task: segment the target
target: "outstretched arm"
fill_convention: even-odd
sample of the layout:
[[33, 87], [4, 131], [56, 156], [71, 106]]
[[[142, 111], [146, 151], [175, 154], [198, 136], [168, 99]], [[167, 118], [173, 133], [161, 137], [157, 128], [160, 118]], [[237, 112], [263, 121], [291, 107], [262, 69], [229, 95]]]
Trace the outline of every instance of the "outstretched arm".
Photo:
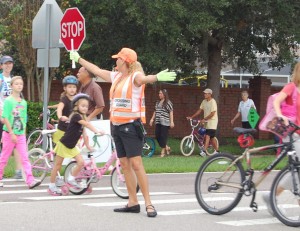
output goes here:
[[144, 84], [151, 83], [153, 83], [157, 81], [174, 81], [176, 77], [176, 73], [174, 72], [170, 72], [166, 69], [167, 70], [162, 71], [155, 75], [149, 75], [145, 76], [144, 74], [140, 73], [136, 76], [134, 81], [136, 86], [140, 86]]
[[90, 62], [89, 62], [81, 57], [80, 57], [79, 53], [75, 51], [71, 51], [70, 54], [70, 59], [75, 61], [76, 62], [80, 64], [89, 71], [93, 73], [94, 75], [99, 77], [106, 81], [107, 82], [111, 82], [111, 80], [110, 75], [111, 71], [105, 70], [100, 68], [94, 64]]

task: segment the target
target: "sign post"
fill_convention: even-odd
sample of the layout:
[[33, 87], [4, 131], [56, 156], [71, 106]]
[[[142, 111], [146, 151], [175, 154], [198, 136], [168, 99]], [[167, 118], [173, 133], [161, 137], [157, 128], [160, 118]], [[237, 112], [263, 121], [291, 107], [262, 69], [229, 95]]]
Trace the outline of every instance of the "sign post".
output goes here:
[[[79, 49], [82, 44], [84, 40], [86, 35], [85, 28], [85, 20], [78, 8], [68, 8], [65, 12], [61, 20], [60, 25], [60, 37], [67, 51], [75, 51], [79, 50]], [[75, 68], [75, 63], [73, 60], [72, 64], [72, 68]]]

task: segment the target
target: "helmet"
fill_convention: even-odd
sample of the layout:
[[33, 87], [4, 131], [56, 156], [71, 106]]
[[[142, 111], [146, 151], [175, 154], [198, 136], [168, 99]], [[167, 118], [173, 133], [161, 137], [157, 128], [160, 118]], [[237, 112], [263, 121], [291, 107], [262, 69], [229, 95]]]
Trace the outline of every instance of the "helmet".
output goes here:
[[198, 130], [198, 134], [203, 136], [204, 135], [206, 134], [206, 129], [202, 127], [201, 126]]
[[73, 84], [77, 86], [78, 84], [78, 80], [75, 76], [71, 75], [67, 75], [69, 76], [64, 77], [62, 82], [64, 86], [68, 84]]
[[78, 93], [80, 94], [76, 94], [73, 99], [71, 103], [73, 109], [76, 105], [77, 101], [81, 99], [85, 99], [90, 100], [90, 99], [89, 95], [82, 93]]
[[237, 140], [240, 145], [240, 147], [245, 148], [249, 147], [253, 145], [254, 145], [254, 139], [252, 135], [248, 134], [240, 134], [237, 139]]

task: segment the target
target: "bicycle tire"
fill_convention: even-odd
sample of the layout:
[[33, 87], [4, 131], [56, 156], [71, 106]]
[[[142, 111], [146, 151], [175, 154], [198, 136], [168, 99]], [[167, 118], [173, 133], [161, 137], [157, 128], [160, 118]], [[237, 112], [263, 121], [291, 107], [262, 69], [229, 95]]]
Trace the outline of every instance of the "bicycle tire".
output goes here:
[[[111, 175], [111, 185], [113, 190], [116, 195], [123, 199], [128, 199], [129, 197], [125, 181], [124, 174], [122, 173], [122, 169], [120, 165], [119, 167], [122, 174], [121, 179], [119, 178], [117, 168], [115, 167], [112, 172]], [[139, 185], [137, 184], [136, 188], [136, 192], [140, 191], [139, 190]]]
[[271, 186], [270, 203], [275, 216], [284, 224], [288, 226], [295, 227], [300, 227], [300, 169], [295, 170], [296, 186], [298, 191], [298, 195], [296, 195], [292, 192], [293, 188], [293, 184], [291, 171], [290, 170], [288, 165], [278, 173], [275, 178]]
[[[89, 180], [89, 178], [83, 177], [80, 176], [86, 176], [85, 172], [85, 168], [83, 168], [75, 178], [76, 182], [80, 185], [81, 184], [85, 184], [86, 186], [86, 187], [79, 188], [69, 187], [69, 191], [73, 194], [76, 195], [80, 195], [86, 192], [90, 184], [89, 182], [87, 185], [86, 184]], [[64, 179], [67, 184], [67, 180], [72, 171], [72, 169], [76, 166], [77, 162], [76, 161], [72, 161], [66, 166], [64, 174]]]
[[218, 137], [214, 137], [216, 141], [217, 146], [217, 150], [215, 150], [211, 143], [211, 140], [208, 147], [206, 151], [207, 155], [210, 156], [214, 154], [216, 154], [216, 152], [219, 148], [219, 142], [217, 138]]
[[200, 206], [207, 212], [214, 215], [221, 215], [229, 212], [237, 206], [243, 195], [243, 189], [239, 188], [222, 185], [217, 183], [225, 182], [232, 185], [239, 187], [241, 186], [245, 179], [245, 172], [239, 160], [229, 169], [230, 171], [225, 172], [225, 170], [229, 168], [229, 165], [236, 159], [233, 155], [225, 153], [219, 153], [214, 155], [207, 158], [203, 163], [199, 169], [196, 177], [195, 184], [195, 192], [197, 200]]
[[[29, 133], [28, 137], [26, 142], [28, 150], [30, 150], [34, 148], [40, 148], [42, 149], [43, 144], [43, 140], [42, 129], [40, 129], [38, 128]], [[48, 139], [46, 139], [46, 146], [48, 150]]]
[[32, 148], [28, 153], [28, 158], [30, 163], [32, 167], [32, 174], [36, 180], [38, 180], [42, 182], [45, 178], [48, 172], [50, 172], [50, 168], [49, 170], [46, 160], [42, 157], [45, 155], [45, 151], [43, 149], [39, 148]]
[[143, 148], [142, 155], [144, 157], [152, 157], [155, 152], [156, 147], [154, 139], [149, 137], [145, 137], [145, 140]]
[[181, 153], [185, 156], [189, 156], [193, 153], [195, 146], [194, 138], [190, 136], [188, 136], [184, 137], [181, 141], [180, 146]]

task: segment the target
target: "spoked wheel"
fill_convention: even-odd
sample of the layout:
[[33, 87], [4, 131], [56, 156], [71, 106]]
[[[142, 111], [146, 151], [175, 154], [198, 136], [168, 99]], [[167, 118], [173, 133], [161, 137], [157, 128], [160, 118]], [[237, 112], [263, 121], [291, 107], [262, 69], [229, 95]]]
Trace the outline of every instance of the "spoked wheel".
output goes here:
[[224, 214], [232, 210], [239, 202], [243, 194], [243, 190], [241, 188], [242, 183], [245, 179], [245, 173], [241, 164], [238, 160], [233, 166], [230, 166], [235, 159], [235, 157], [230, 154], [215, 154], [204, 161], [199, 170], [196, 177], [195, 186], [195, 191], [198, 202], [203, 209], [209, 213], [215, 215], [219, 215]]
[[192, 136], [187, 136], [183, 138], [180, 144], [181, 153], [185, 156], [189, 156], [193, 153], [195, 146], [194, 140]]
[[[113, 170], [111, 176], [111, 184], [112, 188], [116, 195], [120, 197], [120, 198], [127, 199], [129, 198], [127, 189], [125, 181], [125, 178], [123, 174], [121, 166], [119, 166], [119, 169], [121, 173], [121, 175], [118, 175], [118, 171], [116, 167]], [[136, 188], [136, 192], [140, 191], [139, 190], [139, 185], [137, 184]]]
[[[69, 187], [69, 191], [73, 194], [78, 195], [80, 195], [87, 191], [89, 184], [88, 185], [86, 184], [89, 180], [89, 178], [85, 177], [85, 169], [82, 169], [78, 175], [75, 179], [78, 184], [79, 185], [83, 187], [77, 188], [73, 187]], [[76, 161], [72, 161], [66, 166], [64, 176], [65, 181], [66, 183], [69, 176], [70, 175], [77, 164], [77, 162]]]
[[156, 147], [155, 148], [155, 143], [154, 139], [153, 139], [149, 137], [145, 137], [145, 140], [143, 148], [142, 155], [144, 157], [152, 157], [155, 151]]
[[47, 174], [47, 172], [50, 172], [50, 170], [44, 157], [43, 156], [45, 153], [45, 151], [39, 148], [32, 148], [28, 153], [28, 158], [32, 167], [32, 174], [36, 180], [38, 180], [42, 182], [45, 178]]
[[[42, 148], [43, 140], [42, 130], [41, 129], [37, 129], [33, 131], [28, 135], [27, 141], [27, 145], [29, 151], [30, 150], [33, 148]], [[48, 147], [48, 139], [46, 139], [46, 147]]]
[[208, 147], [206, 151], [207, 155], [210, 155], [208, 156], [215, 154], [216, 152], [219, 148], [219, 142], [217, 138], [218, 137], [214, 137], [217, 147], [217, 150], [215, 150], [212, 144], [212, 143], [211, 139]]
[[[287, 167], [280, 171], [274, 180], [271, 189], [270, 202], [275, 216], [283, 223], [288, 226], [296, 227], [300, 227], [300, 180], [299, 182], [300, 176], [300, 172], [295, 170], [293, 174], [294, 178], [292, 176], [292, 172]], [[293, 179], [295, 179], [295, 186], [293, 183]]]

